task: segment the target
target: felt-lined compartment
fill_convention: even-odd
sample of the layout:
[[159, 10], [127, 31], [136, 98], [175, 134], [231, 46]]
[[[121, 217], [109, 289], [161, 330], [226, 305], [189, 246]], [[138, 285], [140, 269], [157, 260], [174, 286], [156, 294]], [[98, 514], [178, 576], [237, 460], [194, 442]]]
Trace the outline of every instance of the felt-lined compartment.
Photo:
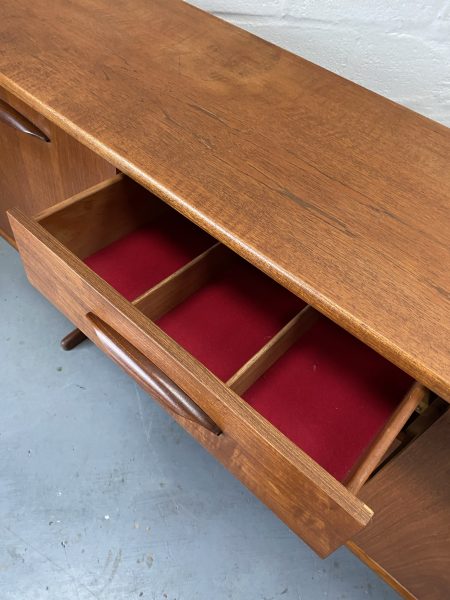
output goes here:
[[[411, 378], [363, 344], [325, 318], [321, 318], [271, 367], [243, 395], [244, 399], [284, 434], [339, 480], [343, 480], [398, 405], [411, 384]], [[162, 329], [221, 379], [226, 381], [292, 319], [306, 304], [243, 260], [236, 258], [227, 268], [205, 283], [203, 287], [156, 321]], [[213, 245], [215, 240], [176, 212], [167, 212], [150, 223], [128, 234], [85, 259], [85, 263], [128, 299], [132, 301]]]
[[214, 244], [215, 240], [205, 232], [175, 211], [169, 211], [149, 223], [126, 235], [83, 260], [86, 264], [126, 298], [132, 301], [180, 268]]
[[412, 383], [412, 379], [399, 369], [336, 325], [323, 317], [290, 348], [260, 379], [243, 394], [244, 399], [283, 433], [337, 479], [342, 481], [397, 407]]
[[157, 321], [161, 328], [209, 369], [225, 382], [281, 329], [306, 304], [258, 270], [242, 260], [235, 260], [225, 271], [215, 277], [193, 295]]

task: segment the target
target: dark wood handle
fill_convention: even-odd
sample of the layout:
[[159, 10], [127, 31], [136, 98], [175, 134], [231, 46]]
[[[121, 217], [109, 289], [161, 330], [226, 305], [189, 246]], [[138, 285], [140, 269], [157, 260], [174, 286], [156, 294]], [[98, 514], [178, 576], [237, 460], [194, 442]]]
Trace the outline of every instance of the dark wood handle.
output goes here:
[[216, 435], [221, 435], [221, 430], [201, 408], [146, 357], [130, 343], [94, 314], [89, 313], [87, 317], [101, 346], [108, 355], [131, 376], [153, 397], [161, 404], [175, 413], [205, 428]]
[[35, 137], [45, 142], [50, 142], [50, 140], [44, 133], [25, 117], [4, 101], [0, 99], [0, 120], [9, 126], [21, 132]]

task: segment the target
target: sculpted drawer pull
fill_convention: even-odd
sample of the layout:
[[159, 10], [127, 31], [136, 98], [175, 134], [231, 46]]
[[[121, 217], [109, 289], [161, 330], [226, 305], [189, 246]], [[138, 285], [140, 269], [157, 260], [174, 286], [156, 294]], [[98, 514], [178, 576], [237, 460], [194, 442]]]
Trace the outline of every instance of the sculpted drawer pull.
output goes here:
[[50, 142], [50, 139], [43, 132], [24, 116], [4, 101], [0, 99], [0, 121], [4, 122], [7, 125], [21, 132], [35, 137], [45, 142]]
[[87, 317], [101, 346], [107, 355], [111, 358], [138, 382], [148, 393], [171, 411], [205, 428], [216, 435], [221, 435], [221, 430], [207, 414], [168, 377], [135, 347], [94, 314], [89, 313]]

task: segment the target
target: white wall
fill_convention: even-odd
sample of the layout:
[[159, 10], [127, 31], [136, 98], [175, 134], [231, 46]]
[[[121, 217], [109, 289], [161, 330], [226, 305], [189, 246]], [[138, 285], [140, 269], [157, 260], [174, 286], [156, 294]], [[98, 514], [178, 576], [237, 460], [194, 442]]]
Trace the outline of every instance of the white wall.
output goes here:
[[431, 118], [450, 126], [450, 0], [187, 0], [191, 3], [304, 57]]

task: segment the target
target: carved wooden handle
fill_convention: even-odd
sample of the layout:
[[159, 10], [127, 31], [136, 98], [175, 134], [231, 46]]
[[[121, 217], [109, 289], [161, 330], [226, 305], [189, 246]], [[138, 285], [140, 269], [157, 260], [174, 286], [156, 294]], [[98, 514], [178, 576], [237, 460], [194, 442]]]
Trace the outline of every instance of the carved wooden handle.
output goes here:
[[146, 357], [130, 343], [94, 314], [90, 313], [86, 316], [94, 330], [97, 339], [106, 353], [141, 385], [147, 392], [164, 406], [175, 413], [200, 425], [216, 435], [221, 435], [221, 430], [202, 409]]
[[35, 137], [45, 142], [50, 142], [50, 139], [38, 128], [24, 116], [0, 98], [0, 120], [9, 126], [21, 132]]

